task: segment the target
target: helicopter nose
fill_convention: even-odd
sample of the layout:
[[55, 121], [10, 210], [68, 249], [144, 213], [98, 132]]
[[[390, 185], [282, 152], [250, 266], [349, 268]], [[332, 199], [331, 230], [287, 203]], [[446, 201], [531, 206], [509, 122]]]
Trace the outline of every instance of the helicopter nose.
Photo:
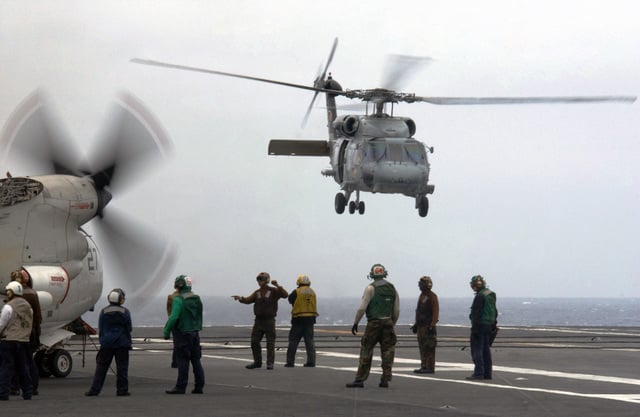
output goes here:
[[384, 192], [392, 190], [396, 188], [403, 189], [410, 187], [415, 188], [427, 183], [426, 171], [423, 167], [400, 164], [380, 164], [367, 172], [363, 172], [363, 178], [365, 182], [372, 181], [369, 185], [376, 191]]

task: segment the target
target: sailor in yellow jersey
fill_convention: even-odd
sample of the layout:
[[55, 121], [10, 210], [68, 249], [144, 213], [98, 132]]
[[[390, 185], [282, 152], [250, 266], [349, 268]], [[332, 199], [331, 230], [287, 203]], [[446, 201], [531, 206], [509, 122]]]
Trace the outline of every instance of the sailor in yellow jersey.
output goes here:
[[293, 367], [295, 363], [295, 357], [297, 348], [302, 337], [305, 345], [307, 359], [304, 365], [306, 367], [314, 367], [316, 355], [314, 341], [314, 326], [318, 315], [317, 310], [317, 303], [315, 291], [310, 287], [311, 283], [308, 275], [299, 275], [297, 279], [297, 288], [289, 294], [288, 300], [292, 305], [292, 316], [287, 353], [287, 359], [285, 367]]

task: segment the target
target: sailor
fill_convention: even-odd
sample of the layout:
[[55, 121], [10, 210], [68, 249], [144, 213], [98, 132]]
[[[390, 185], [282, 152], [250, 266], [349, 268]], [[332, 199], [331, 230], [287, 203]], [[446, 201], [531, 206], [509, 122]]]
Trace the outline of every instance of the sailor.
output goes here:
[[116, 382], [116, 396], [129, 396], [128, 383], [129, 352], [132, 348], [131, 334], [132, 330], [132, 322], [129, 310], [123, 306], [125, 299], [125, 292], [119, 288], [115, 288], [108, 293], [107, 298], [109, 305], [102, 309], [99, 316], [99, 334], [100, 348], [96, 357], [96, 367], [93, 381], [89, 390], [84, 395], [89, 396], [96, 396], [100, 394], [108, 371], [115, 356], [117, 377]]
[[[254, 313], [255, 317], [254, 324], [251, 335], [251, 346], [253, 357], [253, 363], [246, 365], [246, 369], [252, 369], [261, 368], [262, 364], [261, 341], [266, 334], [267, 360], [267, 370], [272, 370], [274, 365], [275, 357], [276, 319], [279, 298], [287, 298], [288, 293], [276, 280], [270, 281], [270, 274], [266, 272], [260, 272], [255, 278], [260, 288], [247, 297], [237, 295], [233, 295], [232, 298], [244, 304], [254, 304]], [[271, 281], [273, 286], [268, 286]]]
[[205, 381], [204, 370], [201, 363], [202, 352], [199, 333], [202, 329], [203, 315], [203, 306], [200, 297], [192, 292], [191, 277], [184, 275], [179, 275], [174, 282], [174, 289], [179, 290], [179, 295], [174, 297], [171, 309], [171, 313], [164, 327], [164, 337], [167, 341], [173, 331], [178, 375], [175, 386], [171, 389], [164, 391], [168, 394], [184, 394], [188, 385], [189, 367], [191, 363], [195, 379], [192, 394], [202, 394]]
[[396, 340], [395, 325], [399, 317], [399, 298], [398, 293], [393, 285], [385, 279], [389, 273], [382, 264], [374, 264], [368, 276], [373, 282], [365, 288], [361, 303], [356, 313], [351, 334], [356, 335], [358, 331], [358, 323], [365, 313], [368, 321], [363, 337], [362, 336], [358, 370], [354, 381], [345, 385], [349, 388], [364, 388], [364, 382], [369, 376], [374, 348], [379, 343], [381, 348], [382, 374], [379, 387], [387, 388], [392, 376], [392, 367], [394, 360]]
[[435, 372], [435, 354], [437, 343], [437, 333], [436, 324], [439, 319], [439, 303], [437, 295], [432, 290], [432, 279], [428, 276], [422, 276], [418, 282], [421, 293], [418, 299], [415, 318], [415, 323], [412, 327], [413, 333], [417, 335], [421, 361], [421, 367], [413, 372], [420, 374], [430, 374]]
[[318, 315], [317, 308], [316, 294], [311, 287], [311, 282], [308, 276], [303, 274], [298, 276], [297, 281], [297, 288], [289, 294], [288, 300], [292, 306], [292, 311], [291, 328], [289, 334], [289, 340], [287, 352], [287, 359], [285, 367], [293, 367], [297, 348], [302, 337], [304, 341], [307, 359], [304, 367], [314, 367], [316, 357], [314, 341], [314, 326]]
[[30, 400], [33, 392], [33, 387], [30, 372], [29, 344], [33, 319], [33, 311], [29, 304], [23, 297], [23, 286], [16, 281], [11, 281], [5, 288], [7, 301], [0, 312], [0, 400], [8, 400], [11, 388], [11, 381], [13, 374], [17, 372], [23, 399]]
[[470, 348], [472, 359], [474, 363], [474, 373], [465, 379], [470, 380], [492, 380], [492, 359], [490, 347], [497, 332], [497, 319], [498, 313], [496, 305], [496, 294], [486, 287], [486, 280], [480, 275], [476, 275], [471, 278], [470, 285], [473, 290], [476, 294], [474, 298], [469, 316], [471, 323]]

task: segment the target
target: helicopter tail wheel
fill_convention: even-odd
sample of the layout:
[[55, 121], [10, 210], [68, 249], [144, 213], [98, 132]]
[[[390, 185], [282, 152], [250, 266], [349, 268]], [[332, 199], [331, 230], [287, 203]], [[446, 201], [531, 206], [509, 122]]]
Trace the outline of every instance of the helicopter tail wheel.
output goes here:
[[63, 349], [57, 349], [51, 357], [50, 366], [52, 374], [60, 379], [69, 375], [72, 369], [72, 359], [70, 353]]
[[337, 214], [343, 214], [347, 203], [347, 200], [343, 193], [337, 193], [335, 197], [334, 204], [335, 210]]
[[429, 209], [429, 202], [427, 197], [426, 196], [422, 196], [418, 207], [418, 212], [420, 217], [426, 217]]
[[349, 212], [350, 214], [354, 214], [356, 210], [357, 206], [355, 202], [354, 201], [350, 201], [352, 202], [349, 202]]
[[365, 211], [365, 205], [363, 201], [360, 201], [358, 205], [358, 211], [360, 215], [363, 215]]

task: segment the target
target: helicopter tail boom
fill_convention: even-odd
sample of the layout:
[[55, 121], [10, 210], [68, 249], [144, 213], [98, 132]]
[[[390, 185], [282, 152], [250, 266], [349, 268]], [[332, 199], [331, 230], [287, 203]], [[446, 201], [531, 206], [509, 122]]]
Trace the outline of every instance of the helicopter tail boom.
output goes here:
[[328, 142], [324, 140], [297, 140], [273, 139], [269, 141], [268, 154], [271, 155], [305, 156], [330, 156], [330, 150]]

